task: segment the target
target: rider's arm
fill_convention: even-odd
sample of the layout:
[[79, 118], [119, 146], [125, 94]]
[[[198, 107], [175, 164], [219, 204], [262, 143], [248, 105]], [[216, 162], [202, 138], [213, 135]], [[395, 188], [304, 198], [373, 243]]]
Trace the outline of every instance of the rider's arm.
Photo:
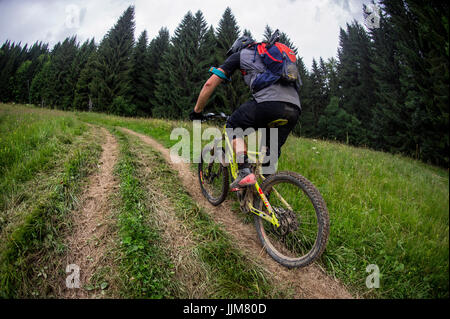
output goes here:
[[[208, 100], [214, 90], [220, 83], [225, 81], [216, 75], [214, 73], [207, 81], [203, 87], [199, 95], [194, 111], [198, 113], [202, 112], [207, 103]], [[222, 65], [218, 67], [218, 70], [222, 71], [229, 79], [236, 69], [239, 69], [240, 65], [240, 53], [238, 52], [233, 54], [229, 57], [227, 59]]]
[[[194, 109], [195, 112], [198, 113], [202, 112], [207, 103], [209, 98], [212, 94], [216, 87], [225, 80], [221, 79], [218, 75], [213, 74], [205, 83], [198, 97], [197, 102]], [[219, 68], [219, 70], [220, 70], [225, 73], [224, 70]]]

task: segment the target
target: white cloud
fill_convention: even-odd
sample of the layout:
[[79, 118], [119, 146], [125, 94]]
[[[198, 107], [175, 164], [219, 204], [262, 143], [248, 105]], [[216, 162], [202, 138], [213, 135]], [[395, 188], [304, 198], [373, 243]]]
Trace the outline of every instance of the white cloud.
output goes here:
[[[257, 39], [261, 40], [266, 24], [286, 32], [297, 47], [306, 65], [310, 68], [313, 57], [317, 58], [321, 56], [326, 59], [336, 55], [338, 44], [339, 28], [350, 22], [355, 18], [362, 22], [362, 3], [369, 3], [370, 0], [252, 0], [173, 0], [169, 1], [155, 0], [138, 0], [134, 1], [116, 0], [90, 1], [86, 0], [58, 1], [34, 1], [28, 0], [22, 1], [2, 0], [0, 4], [0, 42], [10, 39], [17, 42], [30, 43], [41, 40], [52, 45], [70, 35], [76, 34], [81, 42], [94, 36], [98, 43], [113, 25], [121, 14], [130, 4], [135, 4], [136, 37], [146, 28], [150, 39], [156, 36], [161, 27], [167, 27], [172, 35], [184, 15], [190, 10], [194, 13], [198, 10], [202, 11], [208, 23], [216, 28], [225, 9], [228, 5], [232, 10], [242, 31], [248, 28]], [[68, 15], [67, 8], [70, 4], [78, 7], [80, 19], [77, 28], [67, 24]]]

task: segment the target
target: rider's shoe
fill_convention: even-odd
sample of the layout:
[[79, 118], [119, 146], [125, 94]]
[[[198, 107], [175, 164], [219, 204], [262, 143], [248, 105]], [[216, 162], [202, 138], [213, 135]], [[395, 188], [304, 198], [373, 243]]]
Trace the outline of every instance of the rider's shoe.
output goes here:
[[254, 174], [252, 172], [250, 168], [246, 167], [245, 168], [241, 168], [238, 173], [238, 175], [234, 182], [230, 185], [230, 189], [236, 189], [234, 188], [244, 187], [248, 186], [253, 185], [256, 183], [256, 178]]

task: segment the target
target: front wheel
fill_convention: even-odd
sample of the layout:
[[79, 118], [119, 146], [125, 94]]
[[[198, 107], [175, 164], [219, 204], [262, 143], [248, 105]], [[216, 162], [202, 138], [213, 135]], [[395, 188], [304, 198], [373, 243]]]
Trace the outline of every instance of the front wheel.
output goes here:
[[212, 205], [216, 206], [222, 203], [225, 199], [228, 193], [229, 187], [229, 176], [227, 167], [223, 166], [219, 157], [223, 154], [214, 154], [214, 147], [205, 147], [202, 151], [200, 162], [198, 165], [198, 176], [201, 189], [204, 196]]
[[[322, 255], [327, 243], [329, 234], [329, 214], [324, 200], [319, 192], [311, 182], [299, 174], [291, 172], [278, 172], [265, 180], [261, 185], [261, 189], [267, 197], [280, 223], [279, 228], [256, 215], [254, 220], [258, 236], [269, 255], [279, 263], [290, 268], [308, 266]], [[254, 205], [259, 209], [267, 212], [265, 207], [258, 198]]]

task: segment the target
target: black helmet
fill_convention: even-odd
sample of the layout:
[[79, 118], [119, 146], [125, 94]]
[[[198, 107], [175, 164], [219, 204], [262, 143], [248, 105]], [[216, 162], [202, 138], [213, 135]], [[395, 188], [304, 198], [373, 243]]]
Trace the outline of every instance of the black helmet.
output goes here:
[[226, 55], [229, 56], [234, 53], [238, 52], [249, 45], [253, 43], [254, 41], [251, 37], [247, 36], [242, 36], [235, 41], [231, 47], [227, 52]]

